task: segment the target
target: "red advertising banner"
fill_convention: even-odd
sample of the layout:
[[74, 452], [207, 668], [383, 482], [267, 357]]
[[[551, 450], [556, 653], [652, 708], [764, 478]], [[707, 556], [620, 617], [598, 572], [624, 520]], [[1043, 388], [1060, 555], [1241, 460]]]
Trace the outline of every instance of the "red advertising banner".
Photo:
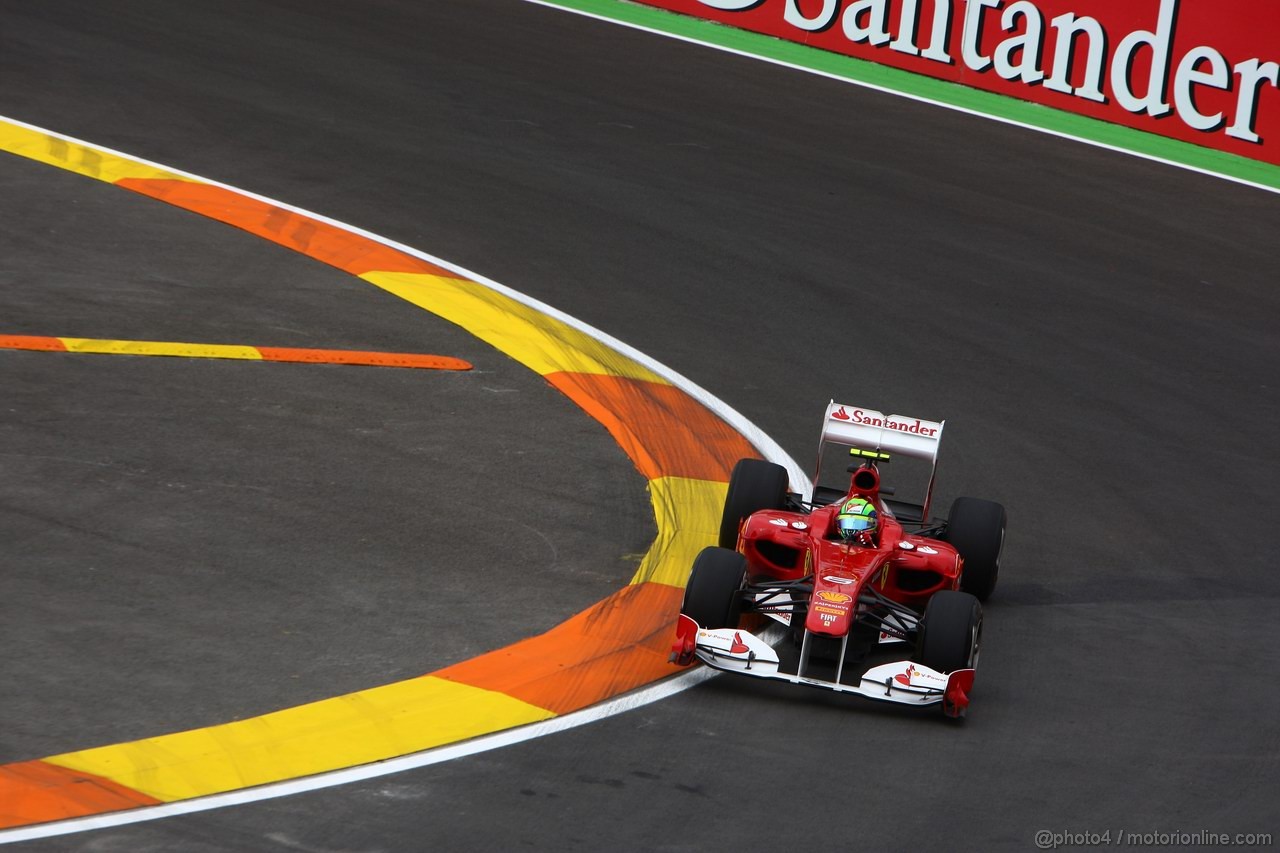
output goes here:
[[639, 0], [644, 3], [836, 52], [1030, 101], [1280, 165], [1280, 0], [820, 0]]

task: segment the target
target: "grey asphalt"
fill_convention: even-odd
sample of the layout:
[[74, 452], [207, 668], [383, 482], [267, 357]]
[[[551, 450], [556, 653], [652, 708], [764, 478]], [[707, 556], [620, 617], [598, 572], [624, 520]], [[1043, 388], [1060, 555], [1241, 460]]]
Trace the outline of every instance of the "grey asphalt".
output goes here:
[[[1011, 514], [1001, 585], [987, 607], [986, 642], [971, 718], [958, 728], [936, 718], [722, 677], [656, 705], [548, 738], [388, 778], [285, 799], [27, 845], [38, 850], [763, 850], [791, 844], [899, 850], [1033, 850], [1036, 830], [1276, 832], [1273, 793], [1280, 782], [1273, 679], [1279, 551], [1270, 532], [1275, 511], [1280, 198], [1261, 191], [519, 2], [25, 3], [0, 0], [0, 113], [294, 203], [444, 256], [597, 325], [717, 393], [807, 464], [828, 398], [947, 422], [938, 506], [963, 493], [1000, 500]], [[616, 588], [653, 532], [642, 482], [604, 432], [534, 376], [457, 330], [329, 268], [122, 191], [7, 157], [0, 159], [0, 313], [7, 332], [434, 351], [475, 360], [480, 372], [460, 375], [0, 352], [4, 574], [5, 681], [0, 748], [7, 760], [239, 716], [423, 671], [545, 627]], [[494, 570], [507, 606], [494, 613], [473, 601]]]

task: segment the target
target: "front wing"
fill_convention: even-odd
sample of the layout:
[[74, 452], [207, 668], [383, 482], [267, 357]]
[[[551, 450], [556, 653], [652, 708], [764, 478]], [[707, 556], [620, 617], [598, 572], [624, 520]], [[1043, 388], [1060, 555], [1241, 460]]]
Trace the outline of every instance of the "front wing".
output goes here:
[[874, 700], [917, 706], [927, 706], [942, 703], [946, 716], [963, 717], [968, 706], [975, 673], [974, 669], [963, 669], [945, 674], [911, 661], [890, 662], [873, 667], [861, 675], [855, 683], [825, 680], [781, 671], [778, 653], [763, 640], [747, 631], [733, 628], [719, 629], [698, 628], [693, 637], [693, 656], [716, 670], [855, 694]]

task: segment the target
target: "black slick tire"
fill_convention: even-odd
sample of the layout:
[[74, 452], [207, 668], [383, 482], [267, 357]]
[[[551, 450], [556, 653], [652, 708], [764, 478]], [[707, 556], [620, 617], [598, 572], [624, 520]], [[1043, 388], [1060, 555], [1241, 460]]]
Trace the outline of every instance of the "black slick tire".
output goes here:
[[959, 552], [964, 561], [961, 588], [981, 601], [986, 601], [994, 590], [997, 582], [1007, 516], [1002, 504], [982, 499], [961, 497], [952, 502], [944, 539]]
[[960, 591], [945, 590], [935, 593], [929, 600], [918, 632], [915, 660], [925, 666], [942, 673], [949, 673], [957, 670], [976, 667], [981, 641], [982, 619], [982, 605], [974, 595]]
[[737, 627], [741, 611], [740, 591], [744, 584], [747, 568], [746, 559], [735, 551], [713, 547], [703, 548], [695, 560], [685, 591], [680, 613], [691, 618], [701, 627], [711, 629]]
[[757, 459], [744, 458], [737, 462], [732, 472], [722, 516], [718, 541], [721, 548], [736, 549], [740, 525], [745, 518], [758, 511], [766, 509], [781, 509], [785, 506], [788, 477], [786, 469], [779, 465]]

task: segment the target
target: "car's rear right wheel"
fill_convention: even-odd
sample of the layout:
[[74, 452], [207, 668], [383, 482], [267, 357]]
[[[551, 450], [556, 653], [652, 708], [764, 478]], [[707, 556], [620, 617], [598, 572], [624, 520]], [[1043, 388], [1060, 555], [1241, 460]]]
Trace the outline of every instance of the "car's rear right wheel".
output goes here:
[[992, 501], [961, 496], [954, 501], [950, 510], [944, 539], [959, 552], [964, 561], [961, 583], [961, 589], [972, 594], [982, 601], [986, 601], [995, 588], [998, 577], [1000, 559], [1004, 540], [1007, 515], [1003, 505]]

